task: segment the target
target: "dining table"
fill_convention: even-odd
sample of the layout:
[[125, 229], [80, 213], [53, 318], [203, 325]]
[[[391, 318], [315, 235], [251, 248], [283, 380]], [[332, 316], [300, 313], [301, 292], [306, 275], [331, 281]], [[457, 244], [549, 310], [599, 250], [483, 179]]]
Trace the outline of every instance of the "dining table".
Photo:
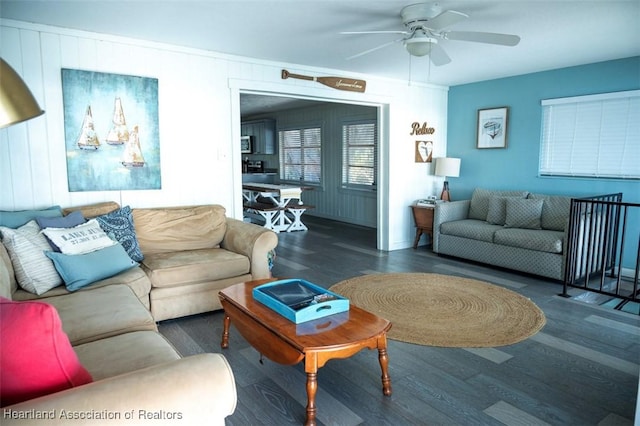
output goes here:
[[265, 219], [265, 227], [272, 230], [279, 232], [283, 231], [288, 232], [308, 229], [302, 221], [302, 214], [311, 206], [306, 206], [301, 199], [303, 191], [311, 189], [305, 186], [299, 186], [287, 184], [278, 184], [251, 182], [247, 182], [242, 184], [245, 211], [252, 213], [257, 213]]

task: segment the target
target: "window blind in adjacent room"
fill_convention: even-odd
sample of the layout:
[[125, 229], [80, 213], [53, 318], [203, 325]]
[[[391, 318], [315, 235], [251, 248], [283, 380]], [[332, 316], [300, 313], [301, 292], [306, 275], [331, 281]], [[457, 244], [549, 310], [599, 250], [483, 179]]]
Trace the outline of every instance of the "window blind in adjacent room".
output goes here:
[[342, 160], [342, 186], [346, 188], [364, 188], [368, 189], [375, 188], [376, 184], [375, 180], [377, 172], [377, 127], [375, 122], [343, 123], [342, 130], [343, 157]]
[[292, 129], [279, 131], [280, 179], [283, 181], [287, 181], [317, 185], [321, 184], [321, 157], [322, 133], [320, 127], [310, 127], [312, 128]]

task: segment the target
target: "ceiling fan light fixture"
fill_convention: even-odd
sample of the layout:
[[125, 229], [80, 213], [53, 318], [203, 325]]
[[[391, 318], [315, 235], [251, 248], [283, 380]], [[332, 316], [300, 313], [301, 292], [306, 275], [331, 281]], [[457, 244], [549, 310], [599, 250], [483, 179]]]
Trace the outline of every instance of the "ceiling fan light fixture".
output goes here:
[[437, 44], [437, 40], [434, 38], [426, 36], [416, 36], [405, 41], [405, 47], [408, 52], [413, 56], [417, 56], [419, 57], [427, 55], [431, 52], [432, 45]]
[[346, 59], [352, 59], [378, 50], [397, 43], [401, 42], [410, 55], [418, 57], [428, 56], [431, 63], [437, 66], [446, 65], [452, 61], [443, 47], [437, 44], [439, 40], [449, 40], [481, 43], [504, 46], [516, 46], [520, 40], [520, 36], [508, 34], [472, 31], [449, 31], [448, 27], [452, 26], [469, 18], [467, 14], [453, 10], [442, 10], [441, 4], [435, 1], [430, 3], [418, 3], [404, 7], [400, 13], [405, 31], [388, 30], [347, 32], [344, 34], [403, 34], [404, 36], [352, 56]]

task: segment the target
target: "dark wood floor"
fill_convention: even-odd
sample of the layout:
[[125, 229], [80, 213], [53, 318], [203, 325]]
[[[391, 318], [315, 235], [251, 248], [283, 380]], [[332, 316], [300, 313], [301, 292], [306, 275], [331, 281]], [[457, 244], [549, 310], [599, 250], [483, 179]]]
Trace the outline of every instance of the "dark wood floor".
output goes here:
[[[383, 397], [381, 390], [377, 352], [365, 350], [348, 359], [331, 361], [319, 371], [318, 420], [321, 425], [584, 425], [632, 425], [635, 417], [640, 357], [640, 316], [560, 297], [561, 285], [556, 282], [434, 255], [427, 246], [383, 253], [375, 248], [375, 230], [308, 217], [309, 231], [280, 234], [273, 276], [302, 278], [327, 288], [342, 280], [363, 274], [387, 272], [429, 272], [474, 278], [506, 287], [530, 298], [544, 311], [548, 322], [539, 333], [523, 342], [505, 347], [481, 349], [438, 348], [388, 341], [393, 396]], [[234, 371], [237, 384], [238, 405], [234, 414], [227, 419], [227, 425], [271, 425], [302, 424], [306, 401], [304, 370], [300, 366], [280, 366], [266, 359], [261, 365], [259, 354], [232, 328], [229, 349], [223, 350]], [[217, 312], [161, 322], [159, 329], [184, 356], [204, 352], [221, 352], [222, 312]]]

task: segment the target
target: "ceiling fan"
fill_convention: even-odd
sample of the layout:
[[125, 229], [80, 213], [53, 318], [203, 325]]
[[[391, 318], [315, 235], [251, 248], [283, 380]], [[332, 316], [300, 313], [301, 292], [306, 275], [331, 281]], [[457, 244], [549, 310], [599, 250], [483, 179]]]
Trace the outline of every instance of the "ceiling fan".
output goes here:
[[341, 34], [402, 34], [402, 37], [351, 56], [346, 59], [353, 59], [402, 41], [406, 49], [411, 56], [422, 56], [429, 55], [430, 59], [434, 65], [439, 66], [451, 62], [450, 58], [442, 47], [438, 44], [440, 40], [449, 40], [475, 42], [507, 46], [514, 46], [519, 43], [520, 37], [516, 35], [484, 32], [460, 31], [448, 31], [443, 29], [469, 18], [467, 14], [452, 10], [443, 11], [439, 3], [419, 3], [404, 7], [400, 13], [405, 30], [379, 31], [351, 31], [341, 32]]

